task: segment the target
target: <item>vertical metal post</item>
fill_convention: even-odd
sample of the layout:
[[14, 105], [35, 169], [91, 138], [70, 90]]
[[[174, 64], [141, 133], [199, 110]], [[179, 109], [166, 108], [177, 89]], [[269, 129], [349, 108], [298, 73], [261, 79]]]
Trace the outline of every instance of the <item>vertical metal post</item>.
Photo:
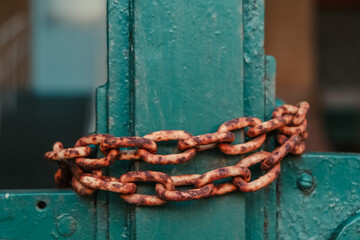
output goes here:
[[[264, 119], [274, 107], [274, 77], [275, 67], [273, 58], [265, 58], [263, 46], [264, 28], [264, 1], [254, 0], [241, 1], [237, 0], [224, 1], [204, 0], [194, 2], [162, 0], [148, 1], [131, 0], [108, 1], [108, 42], [109, 80], [107, 84], [98, 90], [98, 132], [108, 132], [116, 136], [143, 135], [153, 131], [168, 129], [183, 129], [195, 135], [215, 131], [222, 122], [241, 116], [253, 116]], [[108, 196], [109, 204], [99, 219], [111, 219], [108, 223], [110, 238], [137, 239], [178, 239], [179, 237], [191, 239], [242, 239], [246, 237], [256, 237], [262, 239], [268, 235], [269, 219], [267, 206], [275, 204], [274, 191], [262, 191], [253, 196], [242, 194], [232, 194], [218, 198], [167, 204], [160, 207], [137, 207], [129, 205], [112, 192]], [[135, 163], [124, 162], [115, 164], [110, 170], [111, 176], [117, 176], [131, 169], [161, 170], [174, 175], [180, 174], [201, 173], [214, 168], [233, 164], [239, 158], [226, 156], [215, 150], [205, 153], [200, 153], [190, 162], [175, 166], [156, 166], [141, 162]], [[163, 151], [173, 151], [175, 146], [165, 146]], [[244, 136], [240, 134], [237, 141], [244, 141]], [[148, 189], [140, 187], [138, 191], [146, 192]]]

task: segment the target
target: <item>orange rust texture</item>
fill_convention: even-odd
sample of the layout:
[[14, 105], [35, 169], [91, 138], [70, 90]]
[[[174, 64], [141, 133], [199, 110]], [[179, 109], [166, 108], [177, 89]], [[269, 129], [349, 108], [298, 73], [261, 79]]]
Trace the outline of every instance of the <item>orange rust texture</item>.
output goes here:
[[[266, 134], [263, 134], [248, 142], [241, 144], [231, 145], [227, 143], [223, 143], [219, 145], [220, 150], [226, 154], [232, 155], [236, 155], [245, 153], [250, 152], [254, 150], [259, 148], [264, 142], [266, 138]], [[243, 118], [238, 118], [224, 123], [219, 127], [218, 132], [225, 132], [242, 129], [246, 127], [252, 126], [253, 127], [258, 125], [262, 123], [260, 119], [256, 118], [249, 117], [245, 117]]]
[[229, 132], [214, 132], [216, 133], [211, 133], [192, 137], [178, 141], [178, 149], [183, 151], [184, 150], [202, 145], [207, 145], [215, 143], [229, 142], [230, 143], [234, 141], [235, 137], [233, 133]]
[[[142, 137], [114, 137], [108, 134], [95, 134], [80, 138], [76, 143], [74, 148], [64, 149], [61, 142], [56, 142], [53, 147], [53, 151], [45, 153], [45, 159], [55, 161], [59, 164], [59, 168], [54, 177], [57, 184], [61, 187], [72, 186], [77, 193], [83, 195], [93, 194], [97, 189], [119, 193], [121, 198], [130, 203], [149, 206], [161, 205], [169, 201], [185, 201], [226, 194], [237, 190], [245, 192], [253, 192], [265, 187], [275, 180], [280, 173], [280, 162], [289, 152], [293, 154], [302, 154], [305, 150], [305, 141], [308, 137], [306, 116], [310, 105], [306, 102], [300, 102], [298, 106], [284, 105], [275, 109], [273, 113], [273, 119], [262, 123], [260, 119], [248, 117], [239, 118], [223, 123], [216, 132], [197, 136], [193, 136], [189, 133], [181, 130], [166, 130], [154, 132]], [[193, 158], [197, 152], [217, 147], [226, 154], [237, 155], [253, 151], [261, 147], [266, 138], [266, 133], [277, 129], [276, 139], [280, 146], [270, 153], [265, 151], [256, 152], [241, 160], [233, 166], [222, 167], [202, 174], [171, 176], [161, 172], [151, 171], [134, 171], [123, 174], [119, 179], [108, 176], [103, 176], [101, 169], [109, 166], [117, 160], [137, 160], [141, 159], [149, 163], [162, 165], [183, 163]], [[183, 152], [176, 154], [156, 155], [158, 141], [178, 140], [178, 149]], [[136, 182], [156, 182], [155, 190], [157, 195], [145, 195], [136, 193], [137, 187]], [[245, 143], [231, 145], [235, 137], [231, 131], [245, 128], [250, 127], [246, 135], [255, 138]], [[261, 163], [261, 168], [267, 171], [264, 175], [252, 181], [249, 167]], [[98, 145], [105, 156], [97, 159], [90, 157], [91, 151], [90, 145]], [[214, 181], [231, 177], [233, 181], [214, 186]], [[175, 186], [190, 186], [190, 189], [181, 191], [175, 190]], [[123, 150], [130, 147], [138, 148], [131, 150]]]
[[291, 123], [294, 117], [293, 116], [293, 115], [286, 114], [284, 116], [272, 119], [268, 121], [262, 123], [248, 130], [247, 135], [250, 137], [255, 137], [261, 134], [269, 132]]
[[109, 191], [113, 192], [122, 193], [133, 193], [137, 190], [136, 184], [132, 183], [124, 183], [115, 178], [111, 177], [101, 176], [95, 176], [92, 174], [83, 174], [80, 179], [80, 182], [84, 185], [90, 188]]
[[102, 149], [107, 150], [107, 149], [118, 148], [124, 148], [133, 147], [142, 148], [147, 150], [152, 153], [156, 153], [157, 149], [157, 146], [155, 142], [149, 139], [141, 137], [114, 137], [110, 138], [106, 138], [101, 144]]
[[76, 158], [75, 161], [80, 167], [87, 170], [98, 169], [99, 169], [110, 166], [112, 164], [119, 158], [120, 154], [119, 150], [117, 149], [111, 149], [108, 153], [104, 158], [97, 159], [83, 158]]
[[241, 177], [237, 177], [233, 179], [233, 183], [238, 187], [239, 191], [246, 192], [253, 192], [265, 187], [271, 183], [279, 176], [280, 172], [280, 164], [277, 164], [265, 174], [257, 179], [253, 181], [249, 182], [244, 181]]
[[[143, 160], [149, 163], [154, 164], [163, 165], [178, 164], [183, 163], [191, 159], [195, 156], [196, 152], [196, 148], [192, 148], [178, 154], [162, 155], [157, 155], [150, 152], [144, 149], [138, 149], [139, 154]], [[184, 131], [180, 130], [166, 130], [154, 132], [143, 137], [157, 142], [160, 141], [179, 140], [186, 139], [192, 137], [192, 135]]]
[[210, 183], [200, 188], [193, 189], [180, 191], [174, 191], [166, 190], [162, 184], [156, 184], [156, 192], [159, 197], [164, 200], [169, 201], [182, 201], [200, 199], [208, 196], [212, 192], [214, 188], [214, 184]]
[[196, 181], [194, 185], [196, 188], [200, 188], [213, 181], [230, 177], [241, 176], [245, 181], [249, 181], [251, 177], [251, 174], [249, 169], [248, 168], [233, 166], [228, 166], [230, 167], [225, 167], [216, 169], [208, 172], [204, 174]]
[[271, 156], [262, 162], [261, 167], [264, 170], [268, 170], [273, 166], [279, 162], [285, 156], [297, 145], [301, 142], [301, 137], [298, 135], [293, 135], [295, 136], [290, 137], [285, 143], [273, 151]]

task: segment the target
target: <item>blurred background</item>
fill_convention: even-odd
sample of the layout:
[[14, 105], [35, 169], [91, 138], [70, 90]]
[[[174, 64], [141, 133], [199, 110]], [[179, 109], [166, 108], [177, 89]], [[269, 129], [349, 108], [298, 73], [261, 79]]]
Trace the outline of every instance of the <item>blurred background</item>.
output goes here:
[[[55, 187], [53, 175], [57, 166], [43, 161], [42, 157], [45, 152], [50, 150], [53, 142], [60, 140], [67, 146], [73, 145], [75, 140], [95, 130], [95, 88], [106, 82], [106, 0], [13, 0], [0, 2], [0, 188], [46, 188]], [[328, 151], [359, 152], [360, 142], [360, 1], [352, 0], [303, 0], [299, 1], [277, 0], [266, 0], [266, 24], [265, 50], [267, 55], [273, 55], [277, 61], [277, 96], [291, 104], [304, 100], [309, 101], [312, 107], [309, 118], [309, 129], [310, 137], [307, 143], [307, 151]]]

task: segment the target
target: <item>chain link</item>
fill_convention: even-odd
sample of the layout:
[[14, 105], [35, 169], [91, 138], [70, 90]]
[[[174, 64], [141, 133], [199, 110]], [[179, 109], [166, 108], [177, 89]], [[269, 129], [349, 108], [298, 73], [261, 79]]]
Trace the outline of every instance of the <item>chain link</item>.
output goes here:
[[[102, 190], [119, 193], [121, 198], [130, 203], [151, 206], [164, 204], [168, 201], [182, 201], [199, 199], [207, 197], [221, 195], [235, 191], [253, 192], [265, 187], [275, 180], [280, 174], [280, 161], [289, 153], [300, 155], [305, 151], [305, 141], [308, 137], [306, 115], [310, 107], [307, 102], [300, 102], [298, 106], [284, 105], [276, 108], [273, 112], [272, 119], [264, 122], [257, 118], [249, 117], [239, 118], [223, 123], [215, 133], [209, 133], [197, 136], [181, 130], [164, 130], [151, 133], [143, 137], [117, 137], [107, 134], [95, 134], [83, 137], [78, 140], [73, 148], [64, 149], [62, 143], [56, 142], [53, 147], [53, 151], [45, 153], [45, 159], [58, 162], [59, 168], [55, 174], [55, 181], [59, 187], [72, 187], [79, 195], [91, 195], [97, 190]], [[118, 160], [142, 160], [151, 164], [162, 165], [180, 164], [188, 161], [193, 158], [197, 152], [218, 147], [224, 153], [230, 155], [237, 155], [251, 152], [260, 148], [266, 140], [266, 134], [277, 129], [276, 138], [279, 145], [273, 152], [259, 151], [244, 158], [234, 165], [220, 168], [201, 174], [170, 176], [164, 173], [156, 171], [132, 171], [124, 174], [119, 178], [104, 176], [101, 169], [108, 167]], [[161, 155], [156, 154], [158, 141], [178, 141], [177, 148], [180, 152], [175, 154]], [[136, 193], [137, 189], [137, 182], [156, 182], [155, 189], [156, 195], [145, 195]], [[235, 136], [231, 131], [248, 128], [246, 135], [253, 139], [247, 142], [234, 145]], [[251, 181], [251, 172], [249, 168], [259, 163], [265, 173], [257, 179]], [[90, 158], [93, 150], [88, 145], [97, 145], [105, 156], [101, 158]], [[214, 181], [228, 178], [232, 178], [231, 182], [215, 185]], [[175, 190], [180, 186], [193, 186], [187, 190]], [[124, 148], [137, 148], [134, 150], [124, 150]]]

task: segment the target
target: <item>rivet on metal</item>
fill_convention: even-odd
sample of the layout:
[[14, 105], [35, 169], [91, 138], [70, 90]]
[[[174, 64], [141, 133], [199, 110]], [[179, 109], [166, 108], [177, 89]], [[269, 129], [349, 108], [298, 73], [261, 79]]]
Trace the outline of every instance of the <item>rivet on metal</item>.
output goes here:
[[76, 219], [71, 216], [67, 214], [64, 214], [57, 217], [57, 222], [56, 224], [58, 233], [62, 235], [67, 237], [70, 236], [76, 231], [77, 223]]
[[297, 185], [299, 189], [305, 193], [311, 193], [315, 186], [314, 177], [310, 174], [306, 172], [305, 172], [301, 174], [297, 181]]

